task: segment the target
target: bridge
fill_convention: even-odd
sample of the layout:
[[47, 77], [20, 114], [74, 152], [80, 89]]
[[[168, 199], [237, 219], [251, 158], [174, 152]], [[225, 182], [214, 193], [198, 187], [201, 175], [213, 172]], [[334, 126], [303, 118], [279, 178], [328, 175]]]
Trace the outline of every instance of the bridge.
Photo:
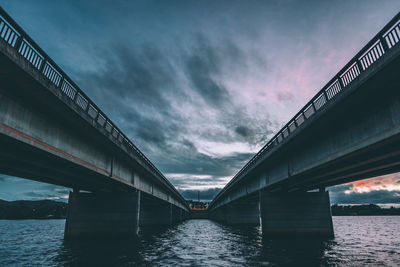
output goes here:
[[398, 14], [335, 75], [226, 185], [210, 204], [209, 211], [211, 219], [230, 224], [259, 224], [261, 219], [263, 236], [280, 235], [310, 235], [333, 236], [333, 231], [329, 195], [325, 187], [400, 171], [400, 81], [399, 77], [400, 65], [400, 14]]
[[69, 197], [69, 206], [65, 229], [65, 238], [87, 237], [98, 236], [125, 237], [137, 235], [139, 226], [160, 225], [170, 225], [186, 219], [189, 213], [189, 207], [177, 190], [136, 146], [42, 49], [36, 44], [20, 26], [0, 7], [0, 173], [72, 188]]
[[[0, 8], [0, 172], [6, 174], [71, 188], [64, 238], [99, 236], [125, 237], [137, 235], [139, 226], [160, 225], [170, 225], [188, 218], [190, 214], [189, 207], [177, 190], [113, 122], [100, 109], [24, 31], [4, 10]], [[329, 194], [324, 188], [330, 186], [400, 171], [400, 80], [397, 76], [400, 68], [400, 14], [398, 14], [317, 93], [231, 180], [212, 201], [207, 212], [201, 215], [226, 224], [262, 224], [263, 235], [310, 235], [333, 236]]]

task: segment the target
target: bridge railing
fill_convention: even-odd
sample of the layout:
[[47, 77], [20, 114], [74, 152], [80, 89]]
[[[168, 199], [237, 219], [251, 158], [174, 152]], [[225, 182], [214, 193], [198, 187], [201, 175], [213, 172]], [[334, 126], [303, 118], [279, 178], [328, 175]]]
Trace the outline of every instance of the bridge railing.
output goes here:
[[153, 171], [156, 176], [169, 186], [182, 201], [184, 200], [176, 189], [165, 177], [151, 162], [130, 140], [100, 109], [73, 81], [25, 32], [5, 11], [1, 6], [0, 8], [0, 40], [6, 43], [15, 50], [52, 83], [65, 95], [73, 101], [75, 105], [85, 113], [100, 127], [104, 129], [108, 133], [108, 137], [112, 139], [119, 147], [124, 147], [130, 152], [139, 157]]
[[330, 101], [349, 85], [356, 78], [370, 67], [389, 50], [400, 42], [400, 13], [399, 13], [373, 38], [325, 85], [299, 112], [257, 153], [245, 165], [228, 183], [219, 193], [214, 200], [217, 200], [230, 185], [247, 174], [248, 170], [265, 154], [281, 144], [283, 140], [287, 138], [301, 125], [326, 105]]

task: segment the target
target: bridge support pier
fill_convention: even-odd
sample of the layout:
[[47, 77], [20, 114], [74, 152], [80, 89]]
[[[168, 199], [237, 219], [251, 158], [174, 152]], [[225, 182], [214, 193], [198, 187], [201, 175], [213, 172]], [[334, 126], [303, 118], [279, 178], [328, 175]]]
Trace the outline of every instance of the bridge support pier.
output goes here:
[[139, 226], [169, 226], [173, 224], [173, 204], [163, 201], [159, 199], [146, 197], [147, 198], [142, 198], [140, 209], [140, 219]]
[[248, 199], [236, 201], [225, 205], [214, 210], [210, 212], [210, 218], [221, 223], [232, 225], [260, 225], [260, 218], [259, 203], [258, 199]]
[[182, 211], [183, 213], [182, 209], [181, 209], [176, 206], [171, 204], [172, 212], [172, 224], [176, 224], [181, 222], [182, 220]]
[[226, 205], [225, 205], [209, 212], [209, 218], [220, 223], [226, 223]]
[[64, 239], [87, 238], [127, 238], [136, 237], [138, 233], [138, 229], [140, 202], [140, 191], [125, 193], [85, 193], [76, 191], [69, 194], [68, 211], [66, 221]]
[[310, 236], [333, 237], [334, 235], [330, 205], [329, 192], [315, 192], [293, 193], [276, 194], [273, 193], [261, 192], [260, 206], [262, 227], [263, 236]]
[[226, 215], [225, 216], [225, 220], [226, 224], [235, 225], [243, 224], [252, 225], [259, 225], [260, 223], [259, 201], [249, 200], [250, 201], [245, 201], [233, 202], [226, 205], [225, 211]]

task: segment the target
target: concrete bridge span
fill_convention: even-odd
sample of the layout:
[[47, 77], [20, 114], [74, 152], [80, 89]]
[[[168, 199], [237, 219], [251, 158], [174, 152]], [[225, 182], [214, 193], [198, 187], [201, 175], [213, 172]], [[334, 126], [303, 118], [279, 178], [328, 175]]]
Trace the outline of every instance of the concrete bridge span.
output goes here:
[[68, 187], [74, 189], [69, 198], [69, 208], [65, 234], [66, 238], [73, 237], [105, 235], [112, 236], [133, 236], [137, 234], [139, 225], [168, 225], [182, 220], [188, 216], [189, 207], [177, 190], [130, 140], [29, 36], [1, 7], [0, 10], [0, 169], [1, 173]]
[[[159, 225], [171, 225], [188, 217], [189, 207], [181, 195], [163, 175], [103, 112], [24, 31], [4, 10], [0, 9], [0, 172], [6, 174], [73, 188], [69, 198], [69, 207], [65, 233], [65, 238], [100, 236], [123, 237], [136, 235], [140, 226]], [[400, 14], [398, 14], [317, 93], [232, 179], [210, 204], [208, 212], [210, 218], [224, 223], [235, 224], [261, 224], [264, 235], [312, 235], [333, 236], [329, 195], [325, 187], [400, 171], [400, 80], [398, 76], [400, 68]]]
[[[325, 187], [400, 171], [400, 81], [399, 77], [400, 63], [400, 15], [398, 14], [304, 106], [239, 172], [222, 190], [210, 204], [210, 213], [212, 218], [230, 223], [249, 223], [258, 224], [260, 216], [264, 235], [311, 234], [333, 236], [333, 230], [330, 211], [329, 193], [325, 191]], [[319, 192], [308, 192], [316, 189]]]

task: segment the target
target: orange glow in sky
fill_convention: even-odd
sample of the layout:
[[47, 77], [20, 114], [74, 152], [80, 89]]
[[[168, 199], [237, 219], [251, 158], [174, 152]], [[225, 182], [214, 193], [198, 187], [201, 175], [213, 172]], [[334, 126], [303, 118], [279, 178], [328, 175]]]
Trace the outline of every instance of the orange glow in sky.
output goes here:
[[362, 180], [354, 182], [348, 183], [353, 185], [353, 189], [345, 191], [345, 193], [357, 192], [358, 193], [365, 193], [373, 191], [383, 190], [390, 191], [400, 191], [400, 173], [395, 173], [374, 178]]

